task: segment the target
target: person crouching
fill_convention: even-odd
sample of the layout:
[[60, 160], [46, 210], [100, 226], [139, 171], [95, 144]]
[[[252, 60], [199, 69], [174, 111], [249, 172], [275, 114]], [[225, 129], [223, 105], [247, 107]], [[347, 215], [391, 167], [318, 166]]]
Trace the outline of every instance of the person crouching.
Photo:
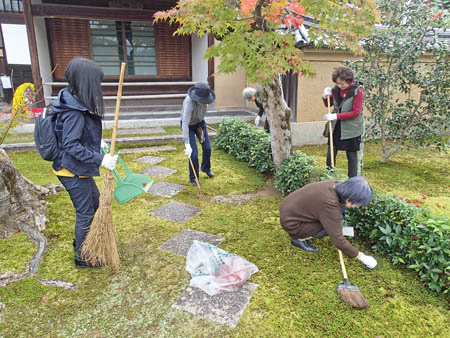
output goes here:
[[280, 206], [280, 221], [282, 228], [291, 236], [291, 244], [304, 250], [317, 253], [318, 249], [307, 240], [313, 238], [322, 238], [328, 235], [335, 246], [350, 258], [357, 258], [371, 270], [377, 265], [377, 261], [372, 257], [366, 255], [355, 248], [347, 241], [342, 232], [342, 216], [346, 208], [357, 208], [369, 204], [372, 198], [372, 190], [368, 182], [361, 176], [356, 176], [340, 182], [335, 179], [318, 182], [308, 184], [287, 196], [282, 202]]

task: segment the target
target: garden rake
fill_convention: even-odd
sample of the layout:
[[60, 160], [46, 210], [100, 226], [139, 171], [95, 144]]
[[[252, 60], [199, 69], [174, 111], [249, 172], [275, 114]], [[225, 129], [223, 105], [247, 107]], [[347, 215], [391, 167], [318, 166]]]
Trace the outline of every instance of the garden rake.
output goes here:
[[[337, 287], [337, 292], [342, 301], [348, 305], [355, 308], [363, 309], [369, 307], [368, 303], [357, 286], [349, 281], [348, 278], [342, 252], [338, 249], [340, 263], [344, 279], [342, 283], [339, 283]], [[331, 164], [334, 169], [334, 165], [335, 167], [334, 160], [333, 133], [333, 129], [331, 121], [329, 121], [329, 136], [330, 150]], [[330, 99], [329, 95], [327, 99], [328, 103], [328, 112], [330, 115]]]

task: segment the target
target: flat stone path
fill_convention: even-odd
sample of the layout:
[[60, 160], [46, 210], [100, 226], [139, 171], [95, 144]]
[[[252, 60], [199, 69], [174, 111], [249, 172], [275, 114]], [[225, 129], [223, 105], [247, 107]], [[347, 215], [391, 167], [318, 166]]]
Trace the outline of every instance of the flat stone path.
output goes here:
[[173, 308], [180, 309], [201, 317], [233, 327], [237, 325], [253, 293], [256, 289], [258, 285], [250, 282], [246, 282], [233, 292], [226, 292], [218, 295], [210, 296], [200, 289], [196, 288], [188, 287], [172, 306]]
[[148, 191], [148, 193], [165, 197], [169, 197], [170, 198], [177, 194], [182, 190], [186, 188], [186, 187], [187, 186], [174, 183], [167, 182], [163, 182], [159, 181], [161, 182], [156, 182], [152, 184], [152, 185]]
[[176, 170], [160, 166], [156, 165], [151, 167], [150, 167], [140, 171], [140, 173], [158, 178], [164, 178], [172, 174], [177, 172]]
[[194, 240], [205, 242], [212, 244], [216, 246], [222, 242], [225, 238], [203, 232], [185, 229], [178, 234], [173, 237], [162, 245], [159, 249], [162, 250], [181, 255], [185, 257]]
[[156, 164], [166, 159], [165, 157], [151, 156], [150, 155], [148, 156], [140, 157], [140, 158], [133, 160], [136, 161], [152, 165]]
[[120, 154], [139, 153], [150, 152], [169, 151], [176, 150], [176, 148], [172, 146], [154, 146], [150, 147], [135, 148], [127, 149], [123, 149], [118, 151], [119, 155]]
[[171, 221], [179, 223], [183, 223], [190, 219], [199, 213], [201, 209], [185, 204], [173, 201], [159, 208], [149, 212], [149, 214], [167, 219]]
[[[188, 286], [171, 307], [232, 327], [236, 327], [245, 309], [258, 285], [248, 281], [232, 292], [225, 292], [211, 297], [201, 289]], [[158, 248], [161, 250], [180, 255], [185, 257], [194, 240], [205, 242], [218, 246], [225, 238], [219, 236], [189, 229], [183, 229], [181, 232], [171, 238]], [[183, 223], [198, 215], [202, 210], [194, 206], [174, 201], [149, 212], [150, 215], [163, 218], [178, 223]], [[157, 165], [156, 164], [165, 160], [167, 158], [156, 156], [145, 156], [134, 160], [151, 165], [151, 167], [141, 170], [140, 173], [158, 178], [164, 178], [176, 172], [176, 170]], [[169, 182], [158, 181], [153, 183], [148, 192], [155, 195], [171, 198], [187, 187], [186, 186]], [[244, 195], [234, 195], [216, 196], [210, 201], [222, 203], [230, 203], [239, 205], [250, 201], [254, 194], [246, 194]], [[121, 150], [119, 153], [140, 153], [170, 150], [176, 150], [176, 148], [168, 146], [159, 146]]]
[[151, 134], [162, 133], [166, 133], [166, 132], [163, 128], [159, 127], [154, 127], [156, 128], [138, 129], [118, 129], [117, 132], [120, 135], [129, 134], [127, 135], [136, 134]]

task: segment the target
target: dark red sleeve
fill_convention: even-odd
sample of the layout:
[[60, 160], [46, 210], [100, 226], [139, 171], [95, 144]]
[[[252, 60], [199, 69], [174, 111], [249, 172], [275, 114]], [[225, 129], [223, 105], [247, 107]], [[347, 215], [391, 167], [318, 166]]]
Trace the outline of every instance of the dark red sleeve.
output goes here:
[[337, 119], [340, 120], [348, 120], [353, 119], [359, 116], [361, 112], [363, 104], [363, 95], [364, 91], [361, 87], [357, 92], [356, 96], [354, 97], [352, 110], [351, 111], [337, 114]]
[[[330, 106], [333, 106], [333, 94], [331, 94], [330, 97]], [[323, 99], [323, 97], [322, 97], [325, 107], [328, 107], [328, 102], [327, 102], [328, 100], [327, 99]]]

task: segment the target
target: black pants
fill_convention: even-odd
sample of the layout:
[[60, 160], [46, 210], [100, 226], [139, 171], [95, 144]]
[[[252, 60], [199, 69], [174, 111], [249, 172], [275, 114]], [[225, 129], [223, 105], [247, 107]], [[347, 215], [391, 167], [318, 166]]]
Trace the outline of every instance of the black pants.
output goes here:
[[[356, 176], [357, 176], [357, 152], [355, 151], [349, 151], [347, 150], [346, 152], [348, 164], [348, 177], [350, 178]], [[331, 159], [330, 152], [331, 154], [330, 147], [328, 147], [327, 154], [326, 163], [328, 167], [331, 167]], [[334, 163], [336, 163], [336, 158], [338, 150], [334, 147]]]

